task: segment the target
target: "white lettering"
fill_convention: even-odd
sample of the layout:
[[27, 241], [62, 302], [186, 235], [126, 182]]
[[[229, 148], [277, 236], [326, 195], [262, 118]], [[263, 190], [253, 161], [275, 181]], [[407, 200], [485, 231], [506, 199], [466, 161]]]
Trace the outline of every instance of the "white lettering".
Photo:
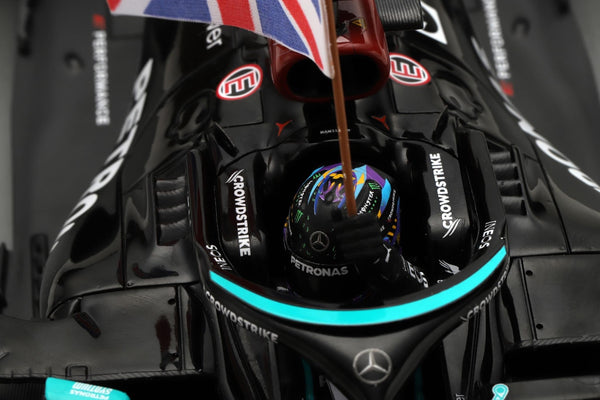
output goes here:
[[[548, 140], [538, 133], [535, 129], [514, 107], [504, 93], [498, 82], [490, 75], [489, 80], [492, 86], [504, 101], [503, 103], [507, 111], [513, 115], [517, 120], [519, 128], [525, 133], [534, 139], [534, 143], [542, 152], [555, 161], [568, 168], [568, 172], [579, 181], [596, 191], [600, 193], [600, 186], [561, 152], [554, 147]], [[486, 63], [485, 55], [481, 52], [476, 40], [472, 37], [472, 42], [482, 62]]]
[[502, 29], [497, 7], [496, 0], [483, 0], [483, 8], [488, 31], [488, 34], [496, 73], [499, 79], [506, 80], [511, 78], [510, 66], [508, 60], [507, 52], [505, 48], [505, 42], [503, 36]]
[[238, 170], [229, 177], [226, 182], [232, 185], [234, 200], [234, 210], [236, 214], [236, 224], [238, 243], [239, 253], [241, 257], [246, 257], [251, 256], [251, 240], [248, 225], [248, 220], [246, 200], [245, 180], [242, 174], [243, 170]]
[[440, 153], [429, 154], [429, 158], [437, 194], [440, 213], [440, 217], [442, 221], [442, 225], [447, 231], [443, 237], [449, 237], [455, 232], [450, 230], [455, 226], [455, 220], [453, 214], [452, 207], [450, 203], [450, 197], [443, 165]]
[[299, 260], [291, 254], [290, 261], [293, 266], [304, 273], [318, 277], [327, 277], [344, 276], [348, 274], [349, 270], [348, 266], [333, 267], [325, 268], [318, 267], [314, 267], [303, 262]]
[[222, 31], [219, 25], [212, 24], [207, 26], [206, 42], [207, 44], [206, 49], [209, 50], [216, 46], [222, 46], [222, 41], [221, 34], [222, 36]]
[[241, 316], [238, 315], [214, 297], [211, 292], [207, 290], [205, 294], [208, 300], [216, 310], [228, 319], [233, 323], [263, 338], [276, 343], [278, 342], [278, 334], [273, 332], [250, 321]]
[[107, 36], [105, 30], [97, 30], [92, 32], [93, 38], [92, 45], [94, 66], [93, 64], [94, 80], [95, 104], [95, 122], [97, 126], [110, 125], [109, 77], [108, 62], [108, 55]]
[[78, 219], [85, 213], [90, 210], [98, 199], [97, 192], [102, 189], [115, 178], [131, 145], [144, 107], [146, 96], [146, 91], [152, 69], [153, 60], [149, 59], [134, 82], [133, 95], [136, 103], [126, 118], [117, 141], [117, 147], [109, 156], [105, 162], [104, 167], [101, 171], [92, 181], [84, 193], [83, 197], [71, 212], [52, 246], [51, 251], [55, 249], [61, 238], [72, 229]]

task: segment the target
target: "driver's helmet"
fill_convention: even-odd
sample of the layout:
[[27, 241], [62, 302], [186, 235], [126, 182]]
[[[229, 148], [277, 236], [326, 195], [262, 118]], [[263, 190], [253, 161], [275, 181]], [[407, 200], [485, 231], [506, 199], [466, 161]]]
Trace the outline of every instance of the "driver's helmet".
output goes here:
[[[293, 289], [304, 295], [322, 298], [338, 299], [357, 291], [362, 284], [357, 267], [352, 260], [344, 259], [335, 246], [334, 225], [347, 215], [343, 173], [341, 163], [317, 168], [300, 187], [293, 200], [284, 227], [284, 238], [289, 264], [288, 278]], [[390, 176], [368, 165], [361, 165], [353, 168], [352, 173], [357, 214], [373, 213], [379, 221], [382, 239], [392, 246], [396, 245], [399, 239], [399, 202], [398, 195]]]

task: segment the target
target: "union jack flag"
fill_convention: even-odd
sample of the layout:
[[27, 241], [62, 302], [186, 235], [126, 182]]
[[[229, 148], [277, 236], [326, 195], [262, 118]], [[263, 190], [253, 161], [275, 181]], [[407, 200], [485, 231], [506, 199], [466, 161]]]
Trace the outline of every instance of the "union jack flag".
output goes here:
[[106, 0], [113, 14], [135, 15], [187, 21], [191, 21], [233, 26], [251, 31], [272, 39], [291, 49], [308, 57], [314, 61], [324, 74], [331, 78], [333, 77], [333, 68], [327, 30], [327, 18], [324, 0]]

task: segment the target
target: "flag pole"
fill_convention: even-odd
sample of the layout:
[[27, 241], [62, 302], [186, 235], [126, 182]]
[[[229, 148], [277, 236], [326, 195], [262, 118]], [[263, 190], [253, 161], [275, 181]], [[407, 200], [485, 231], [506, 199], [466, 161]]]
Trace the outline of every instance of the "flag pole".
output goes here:
[[332, 84], [334, 103], [338, 132], [339, 144], [344, 182], [345, 193], [348, 216], [353, 216], [357, 214], [356, 203], [354, 192], [354, 185], [352, 177], [352, 166], [348, 135], [347, 121], [345, 105], [345, 98], [343, 90], [340, 61], [339, 53], [337, 43], [337, 37], [334, 10], [333, 9], [333, 0], [325, 0], [328, 25], [328, 33], [334, 72], [334, 77], [332, 80]]

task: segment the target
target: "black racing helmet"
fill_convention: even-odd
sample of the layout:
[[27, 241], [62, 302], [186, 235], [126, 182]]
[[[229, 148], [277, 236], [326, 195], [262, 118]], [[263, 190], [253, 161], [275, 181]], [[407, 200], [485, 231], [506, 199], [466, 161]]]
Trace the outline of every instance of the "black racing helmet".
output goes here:
[[[289, 261], [289, 271], [288, 276], [292, 289], [303, 295], [320, 299], [339, 300], [359, 291], [363, 284], [359, 276], [357, 266], [351, 259], [345, 259], [336, 247], [334, 227], [347, 213], [343, 174], [341, 163], [317, 168], [300, 187], [293, 200], [284, 227], [284, 239]], [[368, 165], [360, 165], [352, 169], [357, 214], [373, 213], [379, 222], [382, 239], [393, 246], [399, 242], [399, 197], [390, 176]]]

